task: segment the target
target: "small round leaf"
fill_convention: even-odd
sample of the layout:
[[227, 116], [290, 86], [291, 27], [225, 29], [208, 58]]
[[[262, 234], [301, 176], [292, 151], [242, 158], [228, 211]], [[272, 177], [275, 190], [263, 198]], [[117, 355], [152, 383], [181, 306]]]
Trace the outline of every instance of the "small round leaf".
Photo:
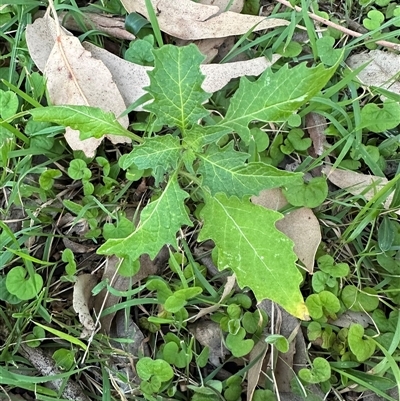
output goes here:
[[6, 280], [6, 286], [8, 291], [22, 300], [28, 300], [35, 297], [43, 287], [43, 279], [39, 274], [35, 273], [32, 277], [28, 275], [28, 273], [25, 268], [21, 266], [18, 266], [13, 268], [8, 272]]

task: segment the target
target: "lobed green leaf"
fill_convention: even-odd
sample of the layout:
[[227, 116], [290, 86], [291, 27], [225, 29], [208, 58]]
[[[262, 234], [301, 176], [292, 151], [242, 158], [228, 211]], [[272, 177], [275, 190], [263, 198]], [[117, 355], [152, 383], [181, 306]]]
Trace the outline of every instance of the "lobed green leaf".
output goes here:
[[204, 219], [204, 224], [199, 236], [199, 241], [208, 239], [212, 239], [215, 243], [218, 251], [218, 260], [217, 264], [219, 269], [231, 268], [235, 273], [240, 287], [248, 286], [252, 289], [258, 302], [267, 298], [276, 302], [293, 315], [302, 319], [308, 319], [308, 313], [299, 286], [302, 280], [302, 276], [295, 264], [297, 258], [293, 251], [293, 242], [286, 236], [276, 229], [275, 222], [283, 217], [280, 213], [251, 204], [249, 199], [240, 200], [235, 197], [228, 198], [225, 194], [219, 193], [214, 196], [206, 195], [206, 202], [200, 216]]
[[205, 58], [194, 44], [183, 47], [178, 47], [170, 45], [166, 45], [161, 48], [154, 51], [155, 63], [155, 68], [148, 73], [150, 78], [150, 85], [147, 89], [155, 100], [144, 108], [157, 115], [157, 123], [171, 127], [177, 127], [182, 131], [184, 131], [209, 113], [202, 105], [210, 96], [201, 87], [204, 77], [200, 70], [200, 64]]
[[245, 163], [249, 155], [245, 153], [233, 150], [233, 142], [231, 142], [222, 149], [215, 145], [211, 145], [207, 152], [199, 157], [201, 164], [198, 171], [203, 177], [203, 185], [208, 187], [213, 195], [219, 192], [225, 192], [228, 196], [234, 195], [240, 198], [247, 195], [258, 195], [261, 190], [290, 185], [296, 182], [302, 183], [302, 174], [283, 171], [261, 162]]
[[175, 174], [170, 179], [165, 188], [158, 199], [152, 202], [143, 209], [140, 216], [140, 221], [138, 225], [130, 235], [123, 239], [109, 239], [99, 248], [98, 253], [103, 254], [110, 255], [114, 254], [121, 257], [129, 257], [133, 260], [138, 259], [142, 254], [147, 253], [152, 260], [158, 253], [164, 244], [170, 244], [176, 246], [176, 233], [182, 225], [192, 225], [184, 206], [184, 201], [189, 195], [179, 187]]
[[318, 65], [317, 67], [309, 68], [303, 63], [291, 69], [286, 65], [280, 68], [278, 72], [273, 73], [271, 69], [267, 69], [256, 81], [252, 82], [248, 79], [244, 77], [241, 78], [239, 87], [232, 99], [227, 113], [223, 121], [219, 125], [225, 127], [229, 127], [233, 131], [237, 132], [244, 141], [248, 143], [250, 139], [250, 131], [248, 127], [249, 123], [254, 120], [266, 122], [281, 122], [285, 121], [297, 110], [321, 90], [326, 84], [335, 71], [337, 66], [327, 69], [322, 65]]
[[99, 108], [84, 106], [74, 106], [64, 105], [62, 106], [51, 106], [38, 108], [30, 110], [31, 114], [36, 121], [52, 122], [60, 125], [67, 126], [80, 131], [80, 139], [83, 140], [91, 137], [100, 138], [107, 134], [127, 136], [133, 135], [120, 125], [114, 114], [110, 112], [106, 112]]

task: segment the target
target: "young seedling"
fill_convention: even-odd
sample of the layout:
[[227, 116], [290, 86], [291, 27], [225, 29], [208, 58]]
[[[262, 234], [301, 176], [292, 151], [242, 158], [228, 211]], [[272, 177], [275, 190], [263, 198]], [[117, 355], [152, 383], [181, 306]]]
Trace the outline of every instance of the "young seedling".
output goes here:
[[[236, 274], [239, 285], [251, 287], [258, 301], [269, 297], [296, 316], [307, 319], [307, 312], [299, 287], [302, 277], [297, 269], [291, 241], [276, 229], [275, 222], [282, 216], [278, 213], [252, 204], [248, 198], [263, 189], [284, 186], [290, 194], [293, 186], [301, 186], [296, 191], [304, 193], [301, 203], [309, 204], [317, 192], [319, 205], [326, 195], [324, 178], [308, 184], [303, 183], [301, 174], [282, 171], [262, 162], [248, 162], [249, 155], [235, 150], [233, 140], [221, 148], [215, 144], [224, 136], [236, 132], [244, 143], [249, 143], [251, 136], [249, 125], [254, 120], [266, 122], [285, 121], [325, 86], [336, 68], [325, 69], [322, 65], [308, 69], [304, 63], [292, 69], [283, 66], [276, 74], [267, 69], [257, 81], [251, 82], [243, 77], [225, 116], [218, 124], [201, 126], [197, 122], [210, 114], [202, 105], [210, 96], [201, 89], [203, 78], [199, 68], [203, 58], [195, 46], [177, 47], [167, 45], [154, 51], [155, 67], [150, 73], [150, 84], [148, 90], [154, 100], [144, 107], [156, 116], [156, 123], [175, 129], [170, 133], [143, 139], [123, 129], [112, 115], [97, 109], [80, 106], [65, 106], [35, 109], [30, 112], [36, 120], [64, 123], [81, 131], [81, 138], [100, 137], [105, 133], [125, 135], [140, 143], [124, 160], [122, 168], [127, 169], [133, 165], [142, 170], [151, 169], [157, 184], [167, 180], [157, 198], [142, 210], [139, 224], [131, 234], [124, 239], [109, 239], [97, 250], [101, 254], [114, 255], [135, 260], [146, 252], [153, 259], [165, 243], [176, 245], [176, 233], [183, 225], [192, 226], [184, 204], [189, 195], [183, 188], [188, 179], [196, 184], [205, 204], [199, 216], [204, 222], [198, 240], [213, 239], [218, 250], [218, 268], [229, 266]], [[280, 90], [283, 81], [287, 82], [288, 92]], [[256, 224], [249, 227], [247, 223], [250, 218]], [[262, 284], [265, 278], [269, 281], [268, 287]], [[264, 97], [268, 87], [268, 98]], [[308, 192], [301, 188], [306, 185]]]

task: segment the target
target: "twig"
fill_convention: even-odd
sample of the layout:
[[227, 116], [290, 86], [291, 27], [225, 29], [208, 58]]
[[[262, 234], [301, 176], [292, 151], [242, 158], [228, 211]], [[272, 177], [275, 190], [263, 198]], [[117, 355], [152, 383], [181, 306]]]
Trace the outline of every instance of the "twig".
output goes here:
[[[335, 23], [313, 13], [307, 12], [310, 18], [323, 24], [327, 26], [331, 27], [348, 35], [355, 37], [359, 37], [363, 36], [363, 34], [349, 29], [341, 26]], [[382, 40], [374, 42], [377, 44], [393, 50], [400, 51], [400, 45], [390, 42]], [[302, 11], [301, 7], [296, 6], [292, 6], [287, 0], [276, 0], [280, 3], [299, 12]]]

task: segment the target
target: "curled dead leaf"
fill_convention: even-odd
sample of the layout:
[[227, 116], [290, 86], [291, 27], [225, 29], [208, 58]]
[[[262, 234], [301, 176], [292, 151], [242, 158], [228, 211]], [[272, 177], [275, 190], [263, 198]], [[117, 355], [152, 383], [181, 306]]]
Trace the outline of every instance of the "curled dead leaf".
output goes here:
[[[83, 25], [78, 24], [73, 15], [69, 12], [58, 12], [58, 21], [67, 29], [78, 32], [86, 32], [90, 30], [95, 29], [105, 33], [115, 38], [126, 40], [134, 40], [135, 36], [126, 30], [124, 26], [125, 24], [123, 18], [110, 15], [96, 13], [84, 12], [81, 13], [81, 21]], [[43, 17], [45, 14], [45, 10], [39, 10], [35, 15], [35, 19]]]
[[93, 275], [89, 274], [84, 274], [77, 277], [74, 287], [73, 292], [73, 308], [78, 315], [79, 320], [82, 324], [84, 328], [81, 337], [85, 337], [89, 336], [94, 332], [96, 327], [95, 323], [92, 318], [90, 313], [91, 305], [91, 300], [92, 296], [91, 292], [94, 287], [97, 283], [97, 277]]
[[259, 382], [260, 375], [263, 367], [265, 357], [268, 349], [268, 345], [265, 341], [265, 335], [263, 335], [261, 339], [255, 345], [251, 351], [249, 355], [249, 366], [251, 366], [248, 372], [247, 385], [247, 393], [246, 397], [247, 401], [251, 401], [253, 398], [254, 392]]
[[314, 112], [310, 112], [305, 116], [306, 124], [306, 128], [310, 137], [312, 141], [313, 146], [314, 156], [319, 156], [323, 154], [325, 148], [329, 146], [324, 132], [327, 126], [326, 118], [319, 114]]

